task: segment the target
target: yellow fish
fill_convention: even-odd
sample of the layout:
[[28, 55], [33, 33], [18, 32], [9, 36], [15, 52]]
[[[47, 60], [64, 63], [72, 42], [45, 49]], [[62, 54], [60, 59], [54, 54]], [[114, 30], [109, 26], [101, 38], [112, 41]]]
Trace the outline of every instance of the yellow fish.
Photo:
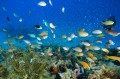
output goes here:
[[97, 60], [97, 57], [93, 56], [94, 57], [90, 57], [92, 58], [90, 59]]
[[96, 58], [91, 52], [87, 52], [88, 55], [91, 59], [96, 60], [97, 60], [97, 56]]
[[106, 34], [101, 34], [103, 33], [99, 34], [95, 37], [104, 37], [105, 35]]
[[89, 57], [93, 57], [94, 56], [91, 52], [87, 52], [87, 53]]
[[120, 57], [114, 56], [107, 56], [108, 58], [114, 60], [118, 60], [120, 63]]
[[108, 20], [104, 22], [101, 23], [104, 25], [113, 25], [114, 23], [114, 21]]
[[48, 32], [46, 31], [44, 31], [40, 33], [39, 36], [43, 37], [48, 35]]
[[82, 61], [79, 60], [80, 64], [82, 64], [85, 69], [86, 67], [86, 69], [90, 70], [90, 67], [86, 62]]
[[67, 38], [67, 36], [66, 35], [62, 35], [62, 38]]
[[81, 52], [79, 52], [74, 55], [76, 56], [81, 56], [85, 55]]
[[19, 40], [24, 38], [23, 34], [22, 36], [21, 34], [18, 38]]
[[87, 37], [89, 34], [88, 33], [83, 31], [79, 31], [78, 33], [80, 37]]
[[91, 49], [92, 51], [93, 47], [91, 46], [86, 46], [87, 49]]
[[105, 48], [102, 48], [102, 51], [108, 53], [109, 53], [109, 50]]

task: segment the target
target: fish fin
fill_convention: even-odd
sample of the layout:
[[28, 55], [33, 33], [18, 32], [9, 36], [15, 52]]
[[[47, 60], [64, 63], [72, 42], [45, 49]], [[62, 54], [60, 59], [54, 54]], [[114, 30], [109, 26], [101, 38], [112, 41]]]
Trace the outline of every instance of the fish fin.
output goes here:
[[104, 21], [103, 22], [102, 20], [101, 25], [104, 25]]
[[112, 30], [113, 25], [104, 25], [103, 23], [103, 28], [106, 30]]
[[107, 19], [113, 21], [115, 20], [115, 16], [111, 16]]
[[112, 30], [112, 28], [105, 28], [108, 30]]
[[120, 35], [120, 33], [117, 34]]
[[115, 26], [116, 24], [115, 16], [111, 16], [107, 19], [113, 21], [115, 23], [111, 26]]

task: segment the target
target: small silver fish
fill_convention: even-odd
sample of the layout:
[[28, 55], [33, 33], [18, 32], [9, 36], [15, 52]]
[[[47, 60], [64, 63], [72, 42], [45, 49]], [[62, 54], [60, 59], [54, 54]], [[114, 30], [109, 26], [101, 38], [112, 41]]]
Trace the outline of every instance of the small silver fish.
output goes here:
[[37, 4], [40, 6], [46, 6], [47, 5], [46, 2], [42, 1]]
[[63, 6], [62, 8], [62, 13], [66, 12], [65, 11], [65, 8]]

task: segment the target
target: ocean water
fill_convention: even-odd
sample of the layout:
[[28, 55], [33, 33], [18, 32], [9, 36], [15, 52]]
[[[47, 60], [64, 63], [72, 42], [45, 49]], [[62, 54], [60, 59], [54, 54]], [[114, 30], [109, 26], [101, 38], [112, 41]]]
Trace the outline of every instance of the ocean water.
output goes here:
[[[83, 78], [86, 79], [96, 79], [98, 78], [93, 78], [96, 74], [100, 76], [101, 75], [101, 79], [109, 78], [112, 79], [119, 79], [120, 67], [120, 35], [116, 36], [113, 36], [105, 32], [110, 31], [103, 28], [102, 22], [107, 21], [109, 17], [114, 16], [116, 21], [116, 25], [110, 29], [120, 33], [120, 0], [4, 0], [0, 0], [0, 79], [4, 78], [7, 79], [11, 78], [14, 79], [55, 79], [49, 77], [52, 77], [48, 75], [48, 69], [52, 67], [51, 73], [58, 79], [57, 76], [59, 74], [64, 74], [65, 70], [67, 74], [67, 68], [71, 73], [77, 73], [73, 70], [78, 70], [77, 75], [73, 74], [75, 77], [84, 77], [84, 75], [87, 77], [92, 75], [92, 78]], [[96, 37], [97, 35], [91, 33], [96, 30], [100, 30], [106, 36], [100, 38]], [[88, 36], [82, 37], [77, 33], [86, 31], [88, 34]], [[110, 43], [110, 47], [105, 45], [110, 39], [115, 43], [113, 44]], [[82, 41], [89, 43], [91, 47], [84, 45], [82, 48]], [[39, 25], [42, 29], [36, 29], [34, 25]], [[103, 43], [96, 43], [95, 40], [100, 39]], [[23, 50], [18, 48], [24, 48], [28, 46], [27, 50]], [[40, 35], [44, 32], [43, 31], [49, 35]], [[71, 35], [75, 35], [75, 38], [71, 38]], [[44, 4], [37, 5], [42, 1]], [[66, 38], [61, 37], [66, 34]], [[44, 36], [48, 36], [45, 39]], [[32, 72], [26, 72], [30, 70]], [[101, 73], [95, 73], [100, 71]], [[51, 23], [54, 25], [49, 25]], [[101, 74], [103, 72], [104, 70], [104, 74]], [[82, 29], [83, 31], [79, 31]], [[5, 50], [1, 48], [7, 49]], [[59, 69], [60, 67], [61, 65], [61, 69]], [[82, 79], [78, 78], [76, 79]], [[63, 71], [62, 69], [63, 66]]]
[[[43, 19], [47, 21], [48, 23], [52, 22], [56, 27], [56, 28], [54, 31], [56, 35], [56, 39], [52, 39], [52, 34], [49, 34], [49, 38], [45, 40], [44, 44], [48, 43], [53, 44], [57, 44], [67, 46], [75, 46], [79, 44], [81, 40], [87, 40], [91, 41], [97, 38], [91, 37], [81, 38], [75, 39], [71, 42], [67, 42], [61, 39], [61, 35], [65, 34], [69, 37], [71, 33], [78, 34], [78, 31], [82, 28], [83, 28], [89, 33], [90, 33], [94, 30], [100, 29], [101, 30], [105, 33], [105, 30], [101, 24], [101, 22], [106, 20], [111, 16], [115, 16], [115, 18], [117, 22], [116, 26], [112, 28], [116, 31], [120, 31], [120, 18], [119, 13], [120, 15], [120, 11], [119, 7], [120, 7], [119, 3], [120, 1], [119, 0], [113, 1], [115, 0], [91, 0], [93, 1], [87, 0], [63, 0], [52, 0], [52, 7], [49, 3], [49, 0], [42, 0], [45, 1], [47, 5], [48, 6], [42, 7], [44, 6], [39, 6], [38, 4], [41, 0], [31, 0], [33, 1], [27, 0], [19, 0], [21, 1], [15, 0], [0, 0], [0, 36], [0, 43], [3, 47], [5, 46], [3, 43], [6, 38], [7, 40], [7, 37], [3, 31], [1, 30], [4, 28], [6, 28], [9, 32], [11, 36], [13, 38], [19, 35], [23, 35], [26, 37], [23, 39], [28, 39], [32, 41], [34, 41], [34, 39], [29, 38], [27, 35], [28, 33], [37, 34], [44, 30], [50, 31], [51, 30], [42, 23]], [[106, 34], [104, 39], [102, 39], [103, 41], [103, 45], [102, 43], [101, 47], [106, 45], [104, 44], [110, 39], [114, 41], [115, 43], [116, 44], [112, 47], [117, 46], [119, 46], [120, 44], [120, 36], [114, 37], [110, 35]], [[37, 30], [33, 27], [37, 24], [40, 25], [44, 28], [41, 30]], [[63, 6], [65, 9], [64, 13], [63, 14], [61, 10]], [[6, 19], [6, 17], [9, 17], [10, 21], [10, 24]], [[21, 22], [19, 22], [19, 20], [21, 17], [23, 21]], [[13, 14], [15, 13], [18, 17], [14, 17]], [[3, 11], [3, 6], [6, 9], [4, 10]]]

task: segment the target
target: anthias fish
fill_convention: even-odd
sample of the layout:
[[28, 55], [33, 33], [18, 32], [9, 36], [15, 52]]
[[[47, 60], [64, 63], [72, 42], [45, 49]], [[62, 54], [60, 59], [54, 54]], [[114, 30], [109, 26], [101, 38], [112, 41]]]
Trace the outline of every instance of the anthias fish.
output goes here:
[[112, 30], [107, 30], [106, 33], [115, 37], [116, 35], [117, 37], [120, 33], [120, 32], [119, 32]]

